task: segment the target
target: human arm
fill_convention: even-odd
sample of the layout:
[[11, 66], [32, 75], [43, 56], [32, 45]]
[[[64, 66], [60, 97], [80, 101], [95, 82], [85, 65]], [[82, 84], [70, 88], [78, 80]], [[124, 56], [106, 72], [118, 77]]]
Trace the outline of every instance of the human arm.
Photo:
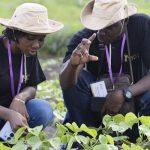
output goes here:
[[75, 85], [77, 81], [78, 76], [80, 72], [83, 68], [86, 63], [90, 61], [97, 61], [98, 59], [98, 57], [89, 54], [89, 49], [92, 42], [95, 39], [96, 35], [95, 33], [87, 39], [82, 39], [81, 43], [79, 43], [72, 53], [70, 59], [62, 65], [60, 73], [60, 83], [63, 89], [65, 89]]
[[33, 87], [30, 86], [26, 87], [18, 94], [14, 97], [11, 103], [9, 108], [16, 111], [17, 112], [18, 112], [24, 116], [27, 120], [29, 120], [29, 116], [27, 111], [25, 103], [29, 100], [34, 98], [36, 93], [36, 89], [37, 88]]
[[13, 131], [16, 131], [19, 127], [23, 127], [24, 125], [24, 127], [28, 126], [28, 124], [25, 118], [19, 113], [15, 111], [5, 107], [1, 106], [0, 107], [0, 118], [1, 118], [5, 120], [10, 122], [11, 127]]
[[[123, 94], [122, 90], [117, 90], [113, 92], [108, 94], [106, 97], [106, 101], [103, 108], [102, 112], [105, 114], [115, 114], [119, 112], [125, 100]], [[150, 74], [149, 74], [145, 76], [140, 80], [136, 83], [128, 87], [129, 91], [134, 95], [132, 96], [137, 96], [149, 90], [150, 90]]]

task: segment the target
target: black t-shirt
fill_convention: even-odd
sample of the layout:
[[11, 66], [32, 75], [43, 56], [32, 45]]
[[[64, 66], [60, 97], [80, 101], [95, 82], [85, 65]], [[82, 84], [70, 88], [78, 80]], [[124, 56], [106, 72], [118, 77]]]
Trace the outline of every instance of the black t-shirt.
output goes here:
[[[11, 85], [9, 67], [8, 52], [5, 48], [3, 44], [3, 37], [1, 37], [0, 40], [0, 105], [7, 107], [9, 107], [10, 104], [12, 100], [11, 89]], [[26, 57], [26, 61], [27, 75], [28, 79], [25, 85], [24, 81], [21, 86], [21, 90], [26, 87], [29, 86], [35, 86], [45, 80], [46, 80], [45, 76], [42, 70], [38, 60], [37, 56], [33, 56], [29, 57]], [[15, 94], [17, 91], [20, 74], [21, 55], [22, 54], [12, 54], [12, 60], [13, 72], [15, 88]], [[23, 70], [23, 75], [24, 73], [24, 68]]]
[[[150, 66], [150, 17], [144, 14], [136, 14], [134, 15], [129, 17], [127, 28], [128, 32], [128, 36], [131, 54], [132, 59], [133, 73], [135, 82], [137, 81], [144, 75], [142, 64], [144, 64], [144, 68], [146, 68], [144, 71], [146, 72], [149, 70]], [[92, 43], [90, 47], [89, 53], [93, 55], [95, 55], [99, 57], [99, 61], [95, 62], [88, 62], [87, 65], [87, 69], [91, 72], [97, 77], [99, 68], [101, 68], [100, 70], [100, 74], [108, 73], [108, 67], [106, 58], [104, 50], [101, 49], [97, 37], [96, 37], [94, 41]], [[94, 32], [96, 33], [97, 31], [93, 31], [85, 28], [74, 35], [68, 44], [68, 51], [67, 51], [65, 56], [63, 62], [66, 62], [70, 57], [73, 51], [83, 38], [89, 38]], [[120, 55], [122, 39], [117, 39], [117, 40], [112, 43], [111, 42], [112, 48], [112, 55], [111, 59], [112, 71], [114, 73], [118, 73], [120, 69], [121, 61]], [[125, 56], [128, 55], [127, 48], [127, 41], [125, 44], [123, 62], [123, 73], [130, 73], [129, 61], [126, 61]], [[103, 58], [102, 59], [102, 54], [104, 54]], [[143, 63], [140, 62], [143, 61]]]

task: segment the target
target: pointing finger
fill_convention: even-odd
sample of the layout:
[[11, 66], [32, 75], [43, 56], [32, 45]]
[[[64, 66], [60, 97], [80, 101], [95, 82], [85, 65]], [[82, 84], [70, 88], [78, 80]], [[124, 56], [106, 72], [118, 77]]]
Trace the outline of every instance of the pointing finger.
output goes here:
[[92, 36], [91, 36], [88, 38], [92, 43], [94, 39], [95, 39], [96, 35], [96, 33], [93, 33]]

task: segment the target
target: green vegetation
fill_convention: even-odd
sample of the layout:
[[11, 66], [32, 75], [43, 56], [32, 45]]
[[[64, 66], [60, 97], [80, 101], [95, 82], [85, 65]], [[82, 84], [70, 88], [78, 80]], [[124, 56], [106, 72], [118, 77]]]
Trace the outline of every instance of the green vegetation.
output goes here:
[[[88, 127], [84, 124], [82, 124], [79, 128], [75, 122], [71, 123], [73, 124], [68, 123], [64, 125], [60, 123], [57, 124], [58, 131], [56, 136], [50, 139], [48, 139], [46, 135], [41, 131], [42, 127], [42, 126], [37, 127], [32, 129], [30, 128], [26, 129], [24, 128], [20, 128], [15, 134], [14, 138], [11, 140], [4, 143], [0, 143], [0, 149], [3, 150], [21, 150], [19, 149], [26, 150], [60, 150], [63, 144], [66, 148], [66, 150], [71, 150], [74, 142], [78, 143], [81, 146], [83, 150], [149, 150], [150, 148], [150, 117], [148, 116], [142, 116], [138, 118], [132, 113], [129, 113], [124, 116], [120, 114], [113, 116], [105, 115], [102, 121], [103, 125], [98, 128], [92, 128]], [[134, 125], [137, 124], [138, 126], [139, 136], [136, 141], [136, 143], [131, 143], [129, 139], [129, 136], [124, 134], [125, 132], [126, 131], [132, 129], [133, 125]], [[12, 145], [12, 148], [8, 147], [2, 144]], [[83, 132], [87, 134], [84, 136], [79, 133]]]
[[[16, 7], [17, 6], [22, 3], [25, 2], [34, 2], [39, 3], [44, 5], [48, 8], [49, 14], [49, 18], [60, 21], [64, 24], [65, 27], [60, 31], [51, 35], [50, 34], [45, 42], [45, 46], [42, 48], [41, 52], [42, 54], [47, 53], [54, 55], [62, 56], [66, 50], [66, 45], [68, 41], [73, 34], [75, 32], [83, 28], [82, 24], [80, 22], [80, 13], [85, 3], [89, 1], [87, 0], [67, 0], [69, 1], [63, 0], [29, 0], [31, 1], [25, 0], [12, 0], [14, 1], [6, 0], [0, 0], [0, 4], [1, 8], [0, 12], [0, 17], [9, 18], [10, 18]], [[148, 0], [129, 0], [129, 2], [137, 4], [137, 6], [139, 10], [139, 12], [150, 14], [150, 1]], [[3, 29], [2, 27], [1, 30]]]

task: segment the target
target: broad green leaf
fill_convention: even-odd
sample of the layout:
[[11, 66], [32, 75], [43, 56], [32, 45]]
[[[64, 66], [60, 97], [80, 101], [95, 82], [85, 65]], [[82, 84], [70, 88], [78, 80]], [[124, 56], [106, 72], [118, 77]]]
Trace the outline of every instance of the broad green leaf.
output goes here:
[[66, 145], [69, 141], [72, 136], [66, 133], [66, 134], [60, 137], [62, 142], [62, 143]]
[[71, 150], [73, 144], [75, 140], [76, 139], [72, 136], [69, 141], [67, 147], [67, 149], [65, 150]]
[[125, 122], [120, 122], [119, 124], [119, 128], [118, 132], [122, 133], [129, 129], [131, 127]]
[[36, 149], [40, 150], [39, 149], [42, 144], [42, 142], [40, 141], [38, 142], [32, 146], [32, 150], [38, 150]]
[[105, 128], [106, 128], [109, 122], [112, 121], [112, 117], [109, 115], [105, 115], [103, 118], [102, 123], [104, 124]]
[[93, 150], [118, 150], [118, 148], [116, 146], [107, 144], [100, 144], [102, 145], [98, 145], [94, 146]]
[[131, 150], [131, 148], [127, 145], [124, 143], [122, 145], [123, 150]]
[[131, 144], [131, 149], [134, 150], [145, 150], [143, 148], [138, 145], [136, 145], [132, 143]]
[[114, 141], [113, 137], [109, 136], [111, 135], [106, 135], [106, 136], [108, 143], [112, 144], [113, 145], [114, 145]]
[[129, 138], [126, 136], [118, 136], [113, 138], [115, 142], [120, 141], [127, 140]]
[[99, 135], [99, 140], [101, 144], [107, 144], [108, 143], [107, 138], [103, 135]]
[[66, 127], [72, 131], [76, 133], [77, 132], [79, 132], [79, 128], [75, 122], [71, 123], [73, 124], [69, 123], [66, 123]]
[[80, 131], [83, 131], [87, 133], [93, 137], [94, 138], [96, 138], [97, 134], [97, 131], [95, 129], [91, 129], [89, 128], [84, 124], [83, 123], [80, 127]]
[[28, 128], [28, 131], [32, 134], [36, 136], [40, 135], [39, 134], [42, 130], [43, 126], [41, 125], [42, 126], [38, 126], [34, 128]]
[[144, 125], [140, 125], [139, 128], [139, 129], [144, 135], [149, 136], [150, 136], [150, 125], [146, 124], [142, 124]]
[[135, 114], [130, 112], [131, 113], [127, 113], [125, 116], [125, 121], [130, 127], [131, 129], [132, 127], [135, 123], [138, 123], [139, 119], [137, 118]]
[[89, 143], [89, 137], [87, 137], [80, 135], [76, 135], [75, 137], [76, 141], [80, 144], [84, 144], [85, 145]]
[[42, 145], [47, 146], [45, 147], [50, 147], [51, 145], [49, 141], [42, 141]]
[[141, 116], [139, 119], [142, 124], [150, 124], [150, 116]]
[[125, 118], [122, 114], [118, 114], [114, 116], [113, 117], [114, 122], [119, 123], [124, 121], [125, 119]]
[[47, 137], [44, 132], [40, 132], [39, 134], [39, 138], [42, 142], [43, 141], [47, 140]]
[[22, 141], [18, 141], [18, 143], [12, 147], [12, 150], [27, 150], [28, 146]]
[[4, 143], [0, 143], [0, 150], [11, 150], [11, 148], [4, 145], [2, 144]]
[[101, 145], [97, 145], [93, 147], [93, 150], [109, 150], [109, 146], [106, 144], [99, 144]]
[[28, 140], [27, 138], [27, 143], [33, 146], [34, 145], [39, 142], [40, 142], [40, 141], [39, 137], [35, 136], [30, 137]]
[[22, 136], [26, 129], [26, 127], [23, 127], [19, 128], [15, 134], [14, 139], [15, 137], [15, 141], [16, 141]]
[[72, 125], [74, 129], [75, 132], [78, 132], [79, 130], [79, 128], [75, 122], [73, 122]]
[[60, 138], [58, 137], [54, 137], [56, 138], [51, 138], [49, 141], [53, 148], [58, 149], [60, 149], [61, 143], [62, 145]]
[[111, 123], [113, 124], [109, 125], [112, 130], [116, 132], [122, 133], [126, 131], [129, 127], [125, 122], [121, 122], [118, 124], [113, 123], [115, 124]]
[[[67, 128], [62, 124], [61, 123], [57, 123], [56, 126], [58, 130], [59, 134], [63, 135], [67, 132], [69, 132]], [[61, 133], [60, 134], [60, 132], [61, 132]]]

